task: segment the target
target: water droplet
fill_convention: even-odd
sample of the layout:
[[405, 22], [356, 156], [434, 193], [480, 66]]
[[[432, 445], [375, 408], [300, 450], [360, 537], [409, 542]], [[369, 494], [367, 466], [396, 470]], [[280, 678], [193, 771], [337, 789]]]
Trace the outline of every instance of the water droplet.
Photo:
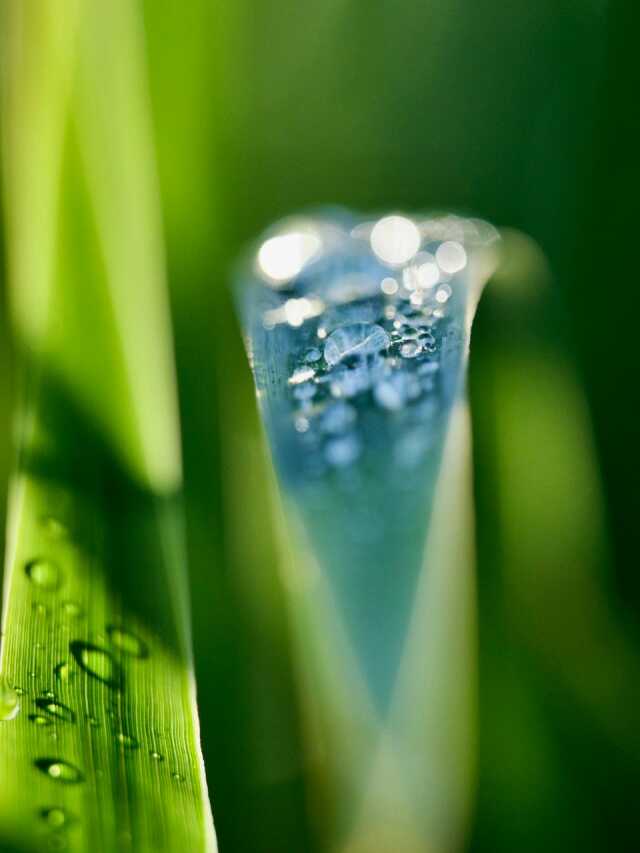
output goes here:
[[316, 393], [317, 388], [313, 382], [305, 382], [295, 386], [292, 393], [295, 398], [301, 401], [306, 401], [311, 399]]
[[14, 719], [20, 712], [20, 698], [17, 692], [4, 678], [0, 678], [0, 721], [9, 721]]
[[28, 674], [29, 678], [35, 679], [37, 677], [37, 673], [34, 671], [30, 671]]
[[356, 409], [350, 404], [339, 401], [330, 404], [324, 411], [320, 419], [320, 427], [322, 431], [331, 434], [338, 434], [346, 431], [352, 427], [356, 419]]
[[26, 691], [25, 692], [24, 688], [18, 686], [14, 688], [15, 691], [19, 696], [24, 695]]
[[127, 749], [137, 749], [139, 745], [138, 741], [134, 737], [123, 732], [118, 732], [116, 735], [116, 739], [120, 745]]
[[45, 558], [37, 558], [27, 563], [25, 567], [25, 571], [30, 580], [37, 586], [42, 589], [49, 590], [53, 590], [57, 589], [60, 583], [60, 573], [57, 564], [50, 560]]
[[40, 602], [35, 602], [32, 604], [32, 608], [35, 614], [40, 618], [46, 618], [48, 615], [48, 609], [45, 605]]
[[402, 344], [400, 348], [400, 353], [403, 358], [413, 358], [420, 354], [422, 347], [417, 341], [411, 340]]
[[70, 650], [75, 660], [84, 671], [102, 683], [114, 689], [122, 689], [123, 683], [123, 674], [119, 665], [114, 659], [111, 653], [100, 647], [90, 643], [76, 640], [70, 643]]
[[318, 348], [314, 347], [306, 352], [304, 356], [304, 361], [308, 363], [313, 363], [319, 361], [321, 357], [321, 352]]
[[380, 325], [368, 323], [353, 323], [338, 328], [328, 337], [324, 349], [325, 359], [328, 365], [333, 366], [347, 358], [360, 357], [376, 354], [389, 347], [390, 341], [388, 334]]
[[68, 536], [69, 532], [67, 526], [55, 517], [51, 516], [45, 516], [42, 520], [42, 526], [51, 537], [59, 539]]
[[79, 604], [71, 600], [63, 602], [62, 607], [63, 611], [67, 616], [74, 617], [78, 617], [82, 614], [82, 609]]
[[67, 681], [71, 679], [73, 675], [70, 670], [69, 664], [66, 662], [60, 662], [55, 666], [54, 671], [55, 676], [58, 681]]
[[48, 699], [53, 699], [54, 695], [53, 691], [49, 690], [45, 690], [44, 692], [43, 690], [43, 696]]
[[354, 434], [350, 434], [343, 437], [333, 439], [327, 442], [325, 446], [325, 458], [328, 463], [335, 467], [345, 467], [353, 463], [359, 457], [361, 450], [361, 444], [358, 438]]
[[55, 758], [43, 758], [35, 760], [34, 764], [40, 771], [52, 779], [65, 784], [74, 784], [84, 781], [84, 777], [80, 770], [72, 764], [63, 760]]
[[310, 367], [298, 367], [288, 379], [289, 385], [299, 385], [307, 382], [315, 377], [315, 370]]
[[87, 719], [87, 723], [94, 728], [99, 727], [100, 723], [98, 719], [96, 717], [92, 716], [88, 716]]
[[40, 714], [29, 714], [29, 720], [38, 726], [43, 727], [52, 726], [52, 721], [51, 719]]
[[62, 703], [50, 698], [41, 697], [36, 699], [36, 706], [41, 710], [61, 721], [66, 722], [74, 723], [76, 718], [75, 712], [70, 708]]
[[107, 632], [110, 642], [114, 646], [120, 651], [128, 655], [139, 658], [145, 658], [149, 656], [148, 647], [139, 637], [129, 630], [116, 626], [107, 626]]
[[180, 773], [178, 771], [174, 771], [173, 773], [172, 771], [172, 778], [176, 781], [180, 782], [184, 781], [184, 776]]
[[373, 394], [376, 403], [381, 407], [390, 411], [397, 411], [404, 407], [407, 400], [407, 386], [406, 375], [399, 373], [394, 373], [386, 379], [381, 381], [374, 387]]
[[40, 816], [51, 829], [58, 829], [69, 824], [73, 820], [67, 811], [57, 806], [56, 807], [44, 808], [40, 810]]
[[151, 750], [149, 754], [151, 758], [155, 761], [160, 762], [164, 760], [164, 756], [155, 750]]

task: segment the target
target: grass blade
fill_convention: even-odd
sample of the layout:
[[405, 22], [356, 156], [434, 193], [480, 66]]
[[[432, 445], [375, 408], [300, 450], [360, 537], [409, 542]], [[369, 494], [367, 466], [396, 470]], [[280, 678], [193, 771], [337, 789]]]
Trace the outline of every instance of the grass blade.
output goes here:
[[[73, 851], [216, 850], [200, 750], [192, 666], [180, 489], [180, 457], [159, 211], [153, 176], [153, 151], [146, 127], [140, 32], [131, 6], [125, 2], [78, 8], [69, 2], [64, 16], [51, 3], [11, 4], [10, 24], [17, 61], [10, 64], [4, 119], [9, 129], [4, 154], [14, 330], [22, 362], [18, 432], [19, 454], [11, 491], [3, 618], [0, 766], [4, 783], [0, 794], [0, 839], [18, 841], [21, 848], [63, 847]], [[49, 194], [36, 229], [30, 229], [30, 185], [20, 169], [29, 163], [30, 148]], [[21, 130], [43, 122], [47, 154], [39, 159], [41, 138]], [[36, 31], [43, 51], [28, 49]], [[46, 75], [47, 59], [54, 59], [52, 75]]]
[[341, 212], [287, 221], [269, 233], [243, 274], [242, 310], [250, 360], [279, 483], [288, 555], [286, 578], [304, 699], [312, 696], [307, 712], [322, 831], [329, 850], [451, 850], [460, 842], [468, 815], [473, 772], [472, 753], [475, 656], [470, 490], [470, 444], [465, 393], [465, 367], [472, 315], [487, 273], [485, 245], [495, 240], [495, 232], [486, 225], [450, 217], [423, 218], [418, 224], [398, 215], [367, 224]]

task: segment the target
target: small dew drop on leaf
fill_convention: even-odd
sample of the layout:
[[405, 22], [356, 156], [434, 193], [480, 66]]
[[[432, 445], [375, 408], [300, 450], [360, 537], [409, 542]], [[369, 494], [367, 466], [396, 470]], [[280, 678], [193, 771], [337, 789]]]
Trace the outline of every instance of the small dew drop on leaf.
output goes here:
[[36, 704], [39, 709], [61, 721], [66, 722], [74, 723], [76, 718], [75, 712], [67, 706], [53, 699], [43, 697], [36, 699]]
[[14, 719], [20, 713], [20, 700], [18, 692], [4, 679], [0, 678], [0, 721], [9, 721]]
[[144, 642], [132, 632], [121, 627], [111, 625], [106, 627], [109, 640], [113, 646], [123, 653], [138, 658], [145, 658], [149, 656], [148, 648]]
[[78, 665], [89, 675], [113, 689], [121, 689], [123, 685], [123, 674], [119, 665], [108, 651], [96, 645], [77, 640], [70, 642], [70, 650]]
[[64, 809], [57, 807], [44, 808], [40, 810], [40, 816], [47, 825], [48, 826], [53, 829], [58, 829], [69, 824], [72, 820], [69, 814]]
[[43, 528], [51, 538], [60, 539], [65, 538], [69, 535], [69, 531], [66, 525], [58, 519], [53, 516], [45, 516], [42, 520], [42, 526]]
[[61, 579], [60, 571], [56, 563], [46, 558], [37, 558], [27, 563], [25, 570], [28, 577], [34, 585], [44, 590], [54, 590], [59, 587]]
[[29, 714], [29, 720], [39, 727], [47, 727], [52, 725], [52, 720], [49, 718], [41, 714]]
[[123, 748], [128, 749], [137, 749], [139, 745], [138, 741], [134, 737], [123, 732], [118, 732], [116, 735], [116, 740]]
[[82, 610], [79, 604], [73, 601], [70, 600], [63, 602], [62, 607], [64, 614], [70, 617], [75, 618], [79, 617], [82, 613]]
[[74, 765], [64, 760], [56, 758], [41, 758], [34, 762], [35, 767], [50, 778], [58, 782], [65, 784], [76, 784], [84, 781], [84, 777], [81, 771]]

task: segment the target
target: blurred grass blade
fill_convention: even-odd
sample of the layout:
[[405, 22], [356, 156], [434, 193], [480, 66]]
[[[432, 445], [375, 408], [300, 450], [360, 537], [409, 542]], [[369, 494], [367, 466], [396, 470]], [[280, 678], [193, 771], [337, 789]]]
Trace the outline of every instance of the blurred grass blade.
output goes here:
[[[14, 330], [22, 360], [17, 469], [12, 481], [4, 598], [0, 704], [0, 765], [3, 784], [0, 793], [0, 840], [25, 849], [62, 848], [77, 851], [213, 851], [216, 847], [200, 751], [192, 667], [181, 503], [179, 441], [159, 210], [148, 121], [139, 24], [129, 2], [65, 7], [42, 2], [10, 3], [5, 10], [13, 53], [6, 80], [4, 165]], [[44, 206], [34, 205], [33, 173], [43, 182]]]
[[294, 627], [311, 754], [317, 783], [316, 816], [327, 850], [454, 850], [461, 844], [468, 816], [473, 779], [472, 746], [474, 707], [475, 640], [472, 530], [469, 495], [470, 445], [465, 393], [465, 368], [472, 315], [489, 268], [496, 232], [486, 224], [449, 216], [411, 220], [398, 214], [368, 224], [341, 211], [291, 219], [271, 230], [244, 271], [240, 297], [250, 359], [280, 487], [288, 569], [285, 578]]

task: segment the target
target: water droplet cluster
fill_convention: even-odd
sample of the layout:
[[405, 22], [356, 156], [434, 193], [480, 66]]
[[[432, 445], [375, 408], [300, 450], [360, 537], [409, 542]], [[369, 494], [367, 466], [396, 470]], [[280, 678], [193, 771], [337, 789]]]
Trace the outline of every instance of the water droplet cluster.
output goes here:
[[[82, 638], [68, 639], [68, 656], [52, 667], [50, 689], [36, 689], [42, 672], [38, 667], [25, 673], [30, 680], [28, 690], [12, 685], [6, 678], [0, 678], [0, 723], [14, 720], [26, 703], [33, 703], [24, 719], [43, 732], [39, 737], [50, 744], [44, 756], [33, 759], [33, 768], [45, 776], [60, 793], [65, 786], [79, 785], [92, 775], [73, 756], [66, 754], [47, 754], [51, 748], [50, 741], [57, 741], [60, 727], [82, 724], [95, 730], [102, 729], [106, 721], [112, 732], [114, 748], [122, 760], [141, 753], [160, 770], [166, 758], [157, 748], [157, 742], [149, 743], [142, 752], [143, 744], [130, 729], [125, 701], [126, 668], [150, 657], [148, 644], [140, 636], [121, 624], [104, 624], [104, 632], [94, 636], [95, 642]], [[74, 600], [64, 599], [56, 603], [57, 596], [65, 587], [64, 560], [40, 554], [24, 563], [24, 574], [36, 596], [31, 606], [34, 616], [46, 623], [53, 611], [60, 614], [69, 633], [82, 627], [83, 608]], [[66, 849], [65, 830], [80, 821], [59, 804], [48, 803], [38, 810], [38, 814], [48, 833], [46, 840], [51, 849]], [[80, 678], [87, 678], [104, 688], [105, 709], [73, 708], [67, 699], [62, 700], [69, 683]], [[67, 539], [71, 536], [65, 524], [50, 516], [41, 519], [43, 528], [51, 540]], [[166, 771], [167, 777], [179, 782], [184, 777], [170, 765]], [[34, 651], [38, 652], [46, 647], [44, 643], [34, 643]], [[98, 767], [94, 773], [99, 777], [104, 772]], [[162, 733], [155, 731], [154, 738]]]
[[[262, 326], [265, 334], [287, 336], [281, 348], [289, 357], [286, 387], [289, 400], [291, 439], [298, 447], [296, 469], [308, 478], [346, 470], [365, 457], [367, 449], [384, 430], [380, 428], [380, 419], [393, 419], [393, 446], [387, 448], [399, 466], [415, 466], [429, 452], [432, 421], [446, 409], [454, 390], [465, 339], [464, 321], [469, 290], [469, 250], [495, 241], [498, 235], [485, 223], [451, 216], [417, 219], [395, 214], [372, 222], [355, 222], [345, 215], [288, 221], [277, 227], [256, 255], [255, 267], [262, 279]], [[284, 239], [287, 234], [313, 236], [314, 252], [300, 252], [297, 238]], [[286, 259], [288, 244], [297, 249], [295, 258]], [[277, 257], [272, 253], [276, 239], [279, 250]]]

